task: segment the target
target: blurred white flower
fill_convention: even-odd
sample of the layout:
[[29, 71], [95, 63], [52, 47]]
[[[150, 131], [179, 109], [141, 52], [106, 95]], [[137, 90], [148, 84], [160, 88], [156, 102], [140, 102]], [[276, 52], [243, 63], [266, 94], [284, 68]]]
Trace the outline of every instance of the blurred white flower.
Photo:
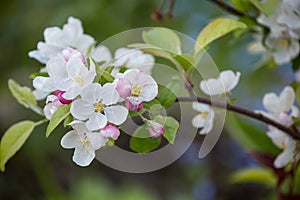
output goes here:
[[118, 93], [115, 88], [115, 85], [111, 83], [106, 83], [103, 87], [97, 83], [93, 83], [80, 92], [81, 98], [75, 100], [71, 105], [71, 114], [77, 119], [82, 120], [86, 120], [86, 127], [91, 131], [99, 130], [105, 127], [108, 122], [118, 125], [122, 124], [126, 119], [128, 114], [128, 110], [124, 106], [114, 105], [119, 101], [119, 97]]
[[115, 51], [114, 57], [116, 60], [113, 65], [116, 67], [112, 73], [114, 75], [118, 73], [121, 67], [125, 67], [129, 69], [138, 69], [146, 73], [147, 74], [151, 74], [151, 71], [154, 65], [155, 61], [153, 56], [149, 54], [143, 53], [141, 50], [133, 48], [120, 48]]
[[99, 149], [104, 146], [108, 140], [107, 138], [103, 136], [98, 132], [90, 132], [86, 127], [84, 123], [79, 121], [73, 121], [70, 125], [72, 126], [74, 130], [72, 130], [65, 134], [61, 140], [61, 146], [64, 148], [70, 149], [75, 148], [75, 150], [73, 156], [73, 160], [77, 165], [82, 166], [88, 166], [92, 161], [95, 157], [95, 151]]
[[95, 43], [94, 38], [89, 35], [83, 33], [83, 29], [82, 24], [80, 20], [73, 17], [68, 17], [68, 23], [64, 25], [62, 29], [58, 27], [52, 27], [46, 28], [44, 32], [44, 36], [45, 42], [39, 42], [37, 46], [37, 50], [29, 51], [29, 57], [33, 58], [39, 61], [45, 65], [49, 59], [55, 56], [59, 53], [64, 49], [68, 47], [75, 48], [86, 55], [88, 49], [91, 45]]
[[46, 118], [50, 120], [51, 119], [53, 115], [60, 106], [63, 105], [59, 100], [57, 96], [53, 95], [49, 95], [46, 100], [46, 104], [43, 110], [43, 112]]
[[201, 113], [197, 115], [192, 119], [192, 123], [195, 128], [201, 128], [200, 132], [198, 133], [202, 134], [206, 134], [210, 132], [212, 130], [213, 126], [213, 122], [215, 114], [214, 113], [210, 106], [202, 103], [197, 102], [193, 102], [192, 106], [194, 110], [195, 110]]
[[202, 80], [200, 83], [200, 87], [203, 92], [208, 95], [215, 95], [226, 94], [230, 93], [230, 91], [236, 87], [239, 81], [240, 77], [240, 72], [238, 72], [234, 73], [234, 72], [230, 70], [225, 70], [227, 71], [222, 71], [219, 76], [220, 77], [208, 79], [206, 80]]

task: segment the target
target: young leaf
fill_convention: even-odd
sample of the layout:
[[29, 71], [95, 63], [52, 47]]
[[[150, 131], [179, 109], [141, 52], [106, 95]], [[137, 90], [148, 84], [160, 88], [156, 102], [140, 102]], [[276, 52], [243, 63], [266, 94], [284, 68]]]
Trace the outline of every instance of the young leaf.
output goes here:
[[159, 123], [164, 126], [164, 131], [165, 131], [163, 135], [168, 141], [169, 143], [174, 144], [175, 138], [179, 127], [179, 123], [175, 118], [168, 116], [166, 117], [158, 116], [153, 120]]
[[144, 125], [137, 128], [134, 133], [130, 140], [130, 148], [134, 151], [140, 153], [147, 153], [155, 149], [159, 146], [161, 141], [161, 137], [155, 138], [150, 137], [149, 132], [146, 125]]
[[153, 45], [162, 49], [165, 50], [169, 51], [173, 53], [180, 53], [181, 51], [181, 43], [179, 38], [175, 32], [169, 29], [165, 28], [154, 28], [150, 30], [143, 32], [142, 37], [145, 42], [145, 43]]
[[30, 88], [23, 86], [25, 87], [21, 87], [17, 82], [12, 79], [9, 79], [8, 84], [10, 90], [12, 94], [20, 104], [24, 106], [26, 108], [28, 108], [32, 110], [38, 114], [43, 116], [43, 113], [41, 108], [37, 106], [37, 103], [35, 97], [32, 92]]
[[265, 168], [244, 168], [246, 169], [242, 169], [234, 173], [231, 177], [231, 181], [234, 183], [259, 183], [264, 184], [268, 186], [275, 186], [276, 184], [276, 177], [272, 171], [272, 170]]
[[200, 33], [196, 41], [195, 49], [195, 53], [196, 53], [207, 45], [214, 41], [215, 40], [237, 29], [244, 29], [247, 27], [244, 23], [237, 21], [233, 19], [225, 18], [217, 18], [206, 26]]
[[194, 57], [192, 55], [188, 54], [183, 54], [179, 55], [175, 55], [174, 58], [181, 66], [185, 71], [187, 71], [191, 68], [193, 67], [194, 61]]
[[65, 105], [60, 106], [53, 115], [47, 127], [46, 133], [46, 137], [48, 137], [57, 126], [70, 114], [70, 106], [69, 104], [65, 104]]
[[240, 11], [245, 13], [249, 11], [251, 7], [251, 4], [249, 0], [230, 0], [230, 1], [235, 8]]
[[251, 3], [264, 14], [266, 15], [270, 15], [271, 14], [275, 11], [278, 6], [278, 5], [280, 2], [280, 0], [266, 0], [262, 2], [258, 0], [250, 0]]
[[136, 43], [128, 45], [128, 47], [137, 48], [141, 50], [146, 53], [150, 54], [154, 56], [165, 58], [170, 60], [172, 58], [170, 54], [171, 53], [169, 53], [164, 49], [159, 48], [150, 44], [139, 43]]
[[167, 108], [171, 106], [176, 100], [177, 96], [180, 86], [179, 82], [176, 80], [172, 80], [172, 81], [168, 83], [165, 87], [160, 85], [159, 88], [159, 93], [157, 97], [158, 100], [163, 107]]
[[1, 171], [4, 171], [6, 162], [20, 149], [29, 136], [33, 130], [35, 126], [35, 123], [31, 121], [22, 121], [10, 127], [4, 134], [1, 140], [0, 147], [0, 167]]

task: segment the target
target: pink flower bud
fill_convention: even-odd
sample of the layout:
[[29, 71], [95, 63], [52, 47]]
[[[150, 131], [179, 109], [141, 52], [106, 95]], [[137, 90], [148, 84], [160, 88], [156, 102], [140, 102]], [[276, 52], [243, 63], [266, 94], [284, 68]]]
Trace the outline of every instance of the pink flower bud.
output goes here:
[[118, 92], [121, 98], [125, 98], [131, 95], [131, 84], [129, 80], [125, 78], [119, 78], [117, 84], [116, 89]]
[[148, 130], [150, 134], [150, 135], [152, 138], [156, 138], [159, 137], [159, 136], [164, 134], [164, 127], [160, 124], [154, 121], [150, 121], [149, 125], [148, 126]]
[[134, 104], [128, 99], [125, 100], [125, 104], [126, 108], [130, 111], [134, 111], [137, 112], [141, 110], [143, 108], [143, 104], [142, 102], [138, 104]]
[[120, 133], [119, 129], [114, 126], [115, 125], [110, 124], [108, 125], [102, 129], [101, 128], [100, 134], [107, 138], [112, 138], [113, 140], [117, 140], [120, 134]]
[[75, 55], [81, 56], [80, 57], [80, 58], [85, 65], [86, 63], [85, 56], [79, 51], [72, 48], [66, 48], [68, 49], [64, 49], [62, 52], [62, 55], [67, 62], [68, 62], [71, 57]]
[[55, 91], [54, 93], [57, 97], [59, 101], [63, 104], [69, 104], [73, 101], [72, 100], [68, 100], [64, 98], [63, 97], [62, 95], [66, 92], [62, 91]]

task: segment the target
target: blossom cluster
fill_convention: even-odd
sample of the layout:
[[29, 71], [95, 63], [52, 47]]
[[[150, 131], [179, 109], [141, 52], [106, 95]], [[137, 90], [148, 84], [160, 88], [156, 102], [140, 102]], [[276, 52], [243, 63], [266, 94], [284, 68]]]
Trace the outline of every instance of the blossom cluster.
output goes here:
[[263, 53], [266, 59], [272, 58], [275, 62], [275, 63], [279, 65], [288, 63], [299, 55], [300, 47], [299, 48], [300, 28], [299, 22], [300, 18], [300, 2], [293, 0], [281, 0], [277, 8], [272, 14], [268, 15], [262, 13], [257, 19], [258, 23], [270, 29], [266, 36], [264, 36], [263, 31], [259, 29], [256, 36], [257, 42], [251, 44], [250, 48], [249, 46], [250, 51], [257, 53]]
[[[88, 166], [95, 157], [95, 151], [106, 145], [109, 140], [117, 140], [120, 134], [119, 126], [125, 122], [128, 116], [129, 111], [137, 112], [143, 108], [143, 102], [148, 102], [152, 100], [157, 96], [158, 90], [158, 86], [156, 82], [150, 74], [154, 63], [154, 57], [137, 49], [120, 48], [115, 51], [114, 58], [108, 48], [100, 45], [96, 46], [94, 38], [84, 33], [80, 20], [70, 17], [62, 29], [58, 27], [54, 27], [46, 28], [44, 32], [44, 42], [39, 42], [36, 50], [29, 52], [29, 56], [37, 60], [45, 65], [40, 74], [33, 79], [33, 86], [35, 89], [34, 93], [37, 100], [46, 99], [46, 104], [43, 109], [45, 117], [50, 120], [58, 109], [63, 105], [70, 104], [70, 113], [73, 121], [69, 124], [73, 129], [64, 135], [61, 141], [62, 148], [75, 148], [73, 159], [75, 163], [81, 166]], [[163, 126], [150, 120], [148, 124], [149, 135], [153, 137], [157, 137], [164, 133]], [[100, 84], [99, 79], [101, 79], [103, 71], [110, 73], [109, 76], [113, 78]], [[106, 71], [108, 64], [114, 68], [110, 71]]]

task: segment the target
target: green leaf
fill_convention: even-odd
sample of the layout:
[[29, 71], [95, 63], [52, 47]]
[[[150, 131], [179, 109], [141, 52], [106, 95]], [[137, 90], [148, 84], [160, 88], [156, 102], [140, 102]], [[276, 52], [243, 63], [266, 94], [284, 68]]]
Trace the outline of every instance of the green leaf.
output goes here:
[[280, 3], [280, 0], [265, 0], [262, 2], [258, 0], [250, 0], [250, 1], [256, 8], [260, 10], [263, 14], [268, 15], [272, 14], [276, 9], [277, 8], [279, 3]]
[[127, 46], [133, 48], [137, 48], [139, 49], [145, 53], [147, 53], [157, 57], [160, 57], [165, 58], [170, 60], [171, 58], [172, 60], [172, 56], [164, 49], [159, 48], [150, 44], [138, 43], [133, 43], [135, 44], [131, 44]]
[[109, 82], [110, 83], [114, 81], [114, 78], [111, 74], [111, 72], [114, 67], [108, 67], [106, 70], [101, 73], [101, 76], [99, 82], [101, 85], [105, 85], [104, 84]]
[[174, 118], [169, 116], [165, 117], [162, 116], [158, 116], [153, 120], [161, 124], [164, 128], [164, 132], [163, 136], [167, 139], [169, 143], [174, 144], [174, 143], [179, 126], [179, 122]]
[[28, 108], [32, 110], [38, 114], [43, 116], [43, 113], [41, 108], [37, 106], [37, 103], [35, 97], [32, 92], [30, 88], [23, 86], [25, 87], [21, 87], [17, 82], [12, 79], [9, 79], [8, 84], [10, 90], [12, 94], [20, 104], [24, 106], [26, 108]]
[[298, 162], [298, 165], [294, 175], [294, 180], [295, 178], [294, 182], [294, 186], [295, 192], [296, 194], [300, 194], [300, 165]]
[[265, 168], [244, 168], [246, 169], [242, 169], [234, 173], [231, 177], [231, 182], [234, 183], [258, 183], [263, 184], [268, 186], [272, 186], [272, 187], [276, 185], [277, 178], [276, 177], [272, 171], [272, 170]]
[[151, 109], [151, 107], [157, 104], [161, 105], [160, 104], [160, 102], [156, 99], [154, 99], [149, 102], [143, 102], [143, 107], [147, 109]]
[[146, 31], [143, 32], [142, 37], [145, 42], [145, 43], [153, 45], [162, 49], [165, 50], [175, 53], [179, 53], [181, 50], [181, 43], [179, 38], [175, 32], [169, 29], [165, 28], [153, 28], [152, 30]]
[[254, 125], [250, 123], [246, 120], [241, 117], [242, 116], [237, 116], [232, 113], [228, 113], [226, 117], [227, 122], [226, 123], [226, 128], [231, 136], [239, 142], [247, 151], [256, 152], [260, 152], [269, 153], [273, 155], [277, 155], [280, 151], [272, 142], [270, 138], [267, 135]]
[[184, 70], [187, 71], [191, 68], [193, 67], [194, 61], [194, 57], [192, 55], [188, 54], [182, 54], [180, 55], [175, 55], [173, 56], [175, 60], [179, 63]]
[[149, 132], [146, 125], [142, 125], [136, 129], [130, 141], [130, 148], [134, 151], [140, 153], [147, 153], [155, 149], [159, 146], [161, 141], [161, 137], [155, 138], [150, 137]]
[[235, 8], [240, 11], [246, 13], [250, 10], [251, 6], [251, 4], [249, 0], [230, 0], [230, 1]]
[[36, 78], [37, 76], [48, 77], [49, 77], [49, 76], [47, 72], [35, 72], [31, 74], [30, 74], [29, 78], [32, 79]]
[[171, 106], [176, 100], [177, 96], [180, 86], [179, 82], [176, 80], [172, 80], [165, 86], [159, 85], [159, 93], [157, 97], [158, 100], [163, 107], [167, 108]]
[[46, 133], [46, 137], [48, 137], [57, 126], [70, 114], [70, 106], [69, 104], [65, 104], [65, 105], [60, 106], [53, 115], [47, 127]]
[[200, 33], [196, 41], [195, 49], [195, 53], [196, 53], [207, 45], [209, 44], [215, 40], [237, 29], [243, 29], [247, 28], [246, 24], [243, 23], [233, 19], [225, 18], [217, 18], [206, 26]]
[[22, 121], [11, 126], [4, 134], [1, 140], [0, 147], [0, 159], [1, 157], [0, 163], [0, 167], [1, 171], [4, 171], [6, 162], [19, 150], [32, 132], [35, 126], [35, 123], [31, 121]]
[[74, 118], [70, 113], [64, 120], [63, 126], [66, 127], [67, 127], [69, 123], [71, 123], [74, 119]]

